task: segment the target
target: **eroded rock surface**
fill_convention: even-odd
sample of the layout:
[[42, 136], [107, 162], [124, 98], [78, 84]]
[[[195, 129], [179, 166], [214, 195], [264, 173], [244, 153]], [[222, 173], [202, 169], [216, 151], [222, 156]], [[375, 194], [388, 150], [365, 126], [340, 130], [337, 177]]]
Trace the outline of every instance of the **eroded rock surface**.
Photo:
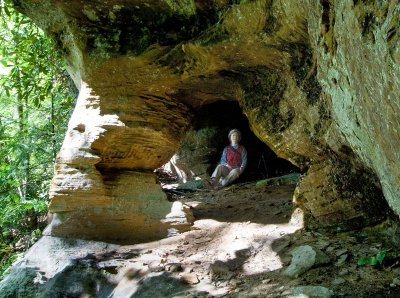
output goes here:
[[[133, 229], [137, 239], [157, 234], [160, 219], [164, 217], [168, 205], [156, 184], [141, 195], [150, 182], [149, 176], [134, 173], [153, 170], [166, 162], [176, 152], [183, 134], [190, 126], [194, 112], [206, 104], [222, 100], [238, 102], [248, 118], [252, 131], [281, 157], [289, 160], [304, 172], [295, 194], [295, 203], [307, 212], [307, 225], [345, 230], [379, 222], [386, 217], [387, 201], [396, 214], [400, 214], [399, 187], [398, 118], [399, 106], [396, 100], [400, 90], [398, 36], [399, 4], [395, 0], [376, 3], [361, 1], [328, 1], [292, 0], [226, 1], [92, 1], [17, 1], [17, 7], [57, 40], [65, 55], [71, 75], [80, 90], [79, 99], [63, 146], [57, 160], [50, 210], [58, 221], [52, 233], [56, 235], [104, 239], [120, 237]], [[134, 181], [127, 192], [128, 180], [114, 177], [126, 177], [126, 171], [133, 171]], [[106, 230], [105, 226], [120, 220], [124, 222]], [[149, 226], [155, 229], [144, 229], [142, 235], [138, 230]], [[108, 173], [112, 173], [113, 179], [107, 181]], [[148, 208], [141, 208], [145, 200]]]

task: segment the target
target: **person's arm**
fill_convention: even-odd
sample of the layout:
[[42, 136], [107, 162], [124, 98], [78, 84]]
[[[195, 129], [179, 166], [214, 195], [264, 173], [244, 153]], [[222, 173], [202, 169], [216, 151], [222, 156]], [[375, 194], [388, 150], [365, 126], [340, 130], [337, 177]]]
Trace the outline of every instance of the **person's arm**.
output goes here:
[[227, 161], [227, 148], [225, 147], [222, 154], [220, 162], [221, 165], [228, 166]]
[[242, 153], [241, 154], [241, 158], [242, 162], [240, 168], [240, 173], [244, 173], [243, 172], [247, 165], [247, 152], [245, 148], [243, 147]]

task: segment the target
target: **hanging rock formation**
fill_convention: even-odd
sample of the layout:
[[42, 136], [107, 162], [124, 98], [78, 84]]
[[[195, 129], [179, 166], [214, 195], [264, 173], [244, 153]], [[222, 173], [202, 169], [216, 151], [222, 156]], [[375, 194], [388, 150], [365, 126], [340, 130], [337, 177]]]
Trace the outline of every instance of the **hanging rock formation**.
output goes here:
[[46, 1], [25, 0], [15, 1], [19, 10], [30, 17], [49, 34], [55, 37], [64, 52], [69, 71], [80, 91], [77, 105], [71, 119], [66, 137], [56, 163], [56, 171], [51, 190], [53, 220], [48, 230], [52, 235], [84, 238], [146, 240], [162, 236], [171, 224], [161, 222], [171, 207], [150, 171], [164, 164], [177, 150], [183, 134], [190, 126], [194, 112], [206, 104], [218, 101], [238, 101], [249, 120], [252, 131], [281, 157], [289, 160], [304, 172], [295, 194], [295, 203], [306, 212], [307, 225], [331, 229], [350, 229], [377, 223], [385, 218], [389, 206], [399, 216], [400, 210], [399, 189], [400, 185], [399, 122], [397, 115], [400, 111], [397, 97], [400, 93], [398, 32], [400, 4], [393, 0], [382, 1], [320, 0], [198, 1], [192, 0], [146, 1], [142, 0], [122, 1]]

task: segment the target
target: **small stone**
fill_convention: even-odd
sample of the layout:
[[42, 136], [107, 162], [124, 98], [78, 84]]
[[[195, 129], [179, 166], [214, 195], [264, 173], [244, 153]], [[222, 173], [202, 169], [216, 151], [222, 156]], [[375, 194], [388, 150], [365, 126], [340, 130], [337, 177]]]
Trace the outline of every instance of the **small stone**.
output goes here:
[[163, 265], [157, 262], [154, 262], [148, 265], [149, 266], [149, 270], [152, 272], [160, 272], [164, 270], [164, 269]]
[[346, 275], [349, 273], [349, 270], [345, 268], [342, 268], [344, 269], [340, 270], [338, 274], [341, 276]]
[[400, 279], [398, 278], [394, 278], [392, 282], [394, 285], [399, 286], [400, 286]]
[[343, 249], [339, 249], [339, 250], [335, 252], [335, 255], [339, 257], [340, 256], [346, 253], [347, 253], [348, 250], [345, 248]]
[[291, 290], [291, 294], [296, 297], [320, 297], [327, 298], [332, 297], [333, 293], [330, 289], [320, 286], [301, 286], [294, 288]]
[[333, 246], [329, 246], [326, 250], [327, 252], [331, 252], [335, 249], [334, 248]]
[[339, 278], [334, 279], [332, 282], [333, 285], [339, 285], [344, 283], [347, 281], [344, 279], [339, 277]]
[[195, 273], [183, 273], [181, 276], [181, 280], [186, 283], [189, 284], [198, 284], [200, 282], [199, 279]]
[[183, 242], [183, 245], [188, 245], [190, 242], [186, 240], [186, 241]]
[[211, 264], [210, 266], [210, 270], [215, 274], [222, 274], [226, 273], [230, 271], [229, 267], [223, 262], [218, 260]]
[[346, 261], [348, 257], [348, 255], [346, 254], [342, 255], [341, 255], [338, 260], [335, 264], [335, 266], [339, 266], [343, 265]]
[[135, 268], [131, 268], [127, 270], [124, 274], [125, 277], [129, 279], [132, 279], [139, 275], [140, 270]]
[[271, 282], [271, 279], [263, 279], [262, 282], [263, 284], [267, 284]]
[[304, 245], [293, 249], [291, 253], [293, 257], [291, 263], [287, 269], [282, 273], [287, 276], [292, 278], [296, 278], [310, 269], [315, 266], [326, 264], [330, 262], [330, 260], [328, 256], [319, 250], [308, 245]]
[[315, 245], [317, 248], [322, 250], [328, 247], [331, 243], [329, 241], [323, 240], [318, 240], [318, 241]]
[[234, 279], [232, 279], [229, 281], [230, 285], [231, 285], [235, 287], [236, 287], [244, 283], [245, 282], [240, 280]]
[[165, 270], [171, 272], [181, 272], [183, 269], [180, 263], [170, 263], [166, 265], [165, 266]]

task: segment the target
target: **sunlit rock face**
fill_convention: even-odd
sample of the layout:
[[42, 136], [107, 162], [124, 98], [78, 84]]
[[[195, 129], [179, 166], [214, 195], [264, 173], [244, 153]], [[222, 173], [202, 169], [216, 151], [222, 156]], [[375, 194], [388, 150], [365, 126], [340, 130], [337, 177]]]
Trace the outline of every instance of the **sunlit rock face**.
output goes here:
[[[180, 140], [191, 124], [194, 113], [206, 104], [221, 101], [237, 101], [248, 119], [253, 133], [279, 156], [290, 161], [304, 172], [294, 197], [296, 204], [307, 212], [307, 225], [335, 229], [349, 229], [376, 223], [386, 218], [387, 203], [400, 215], [400, 202], [396, 197], [399, 187], [398, 118], [397, 96], [399, 92], [398, 5], [395, 1], [381, 1], [377, 4], [361, 1], [262, 0], [258, 1], [92, 1], [18, 1], [18, 8], [29, 16], [58, 41], [64, 53], [70, 73], [80, 90], [78, 103], [71, 120], [64, 144], [57, 159], [55, 178], [51, 189], [52, 203], [49, 210], [57, 215], [50, 232], [56, 235], [104, 239], [123, 236], [131, 227], [136, 231], [147, 225], [156, 227], [168, 208], [162, 206], [169, 204], [158, 187], [157, 199], [148, 200], [148, 208], [142, 208], [141, 190], [145, 198], [151, 174], [139, 174], [160, 167], [177, 151]], [[130, 224], [104, 230], [106, 225], [121, 218]], [[116, 212], [114, 201], [120, 202]]]
[[[332, 1], [321, 1], [323, 9], [314, 7], [313, 1], [309, 1], [308, 7], [313, 11], [309, 16], [310, 38], [318, 66], [318, 80], [329, 98], [331, 115], [336, 130], [340, 131], [340, 142], [328, 135], [324, 138], [331, 148], [338, 150], [338, 144], [345, 143], [357, 156], [366, 167], [375, 174], [382, 189], [386, 200], [398, 216], [400, 213], [400, 202], [399, 198], [400, 184], [400, 171], [398, 166], [400, 161], [399, 140], [400, 121], [398, 115], [400, 111], [399, 101], [400, 87], [400, 75], [399, 71], [400, 59], [399, 34], [400, 20], [400, 5], [398, 1]], [[379, 203], [377, 208], [383, 205]]]

